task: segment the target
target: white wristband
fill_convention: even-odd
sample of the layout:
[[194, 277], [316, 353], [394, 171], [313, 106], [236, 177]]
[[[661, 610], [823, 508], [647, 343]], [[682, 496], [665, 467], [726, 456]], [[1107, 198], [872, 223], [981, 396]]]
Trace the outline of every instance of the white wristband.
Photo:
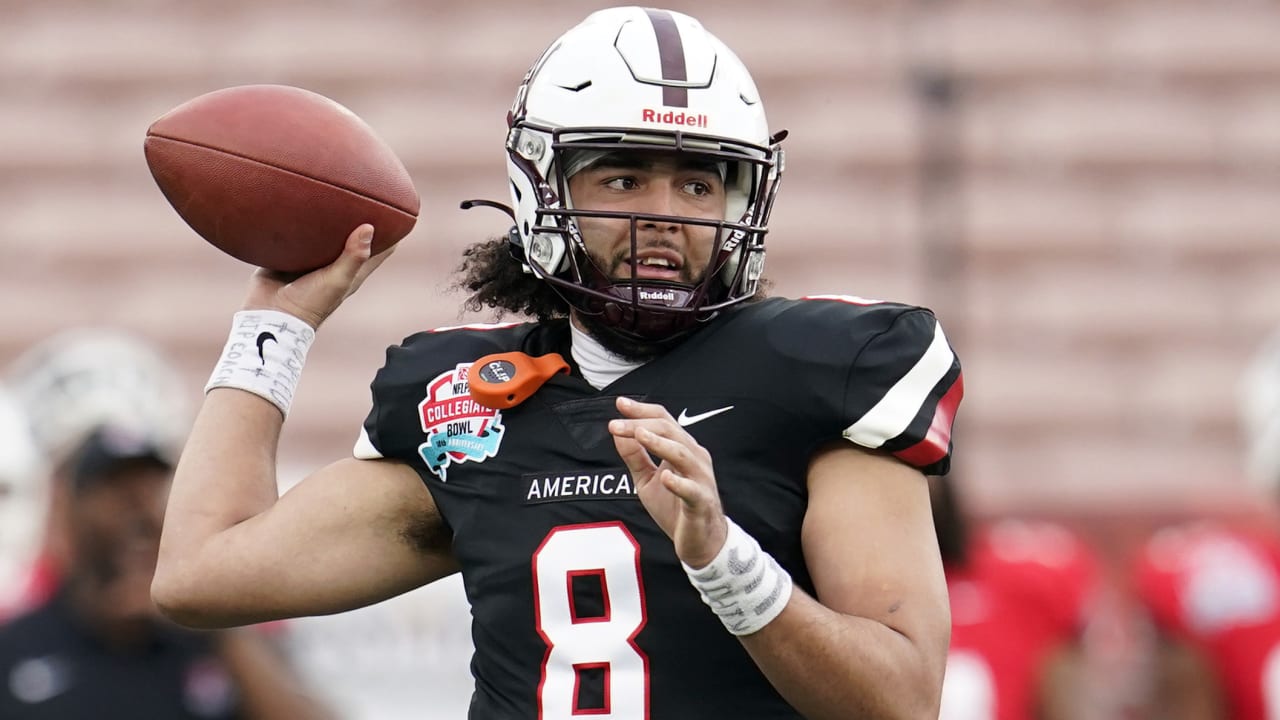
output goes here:
[[287, 416], [308, 351], [315, 337], [315, 331], [303, 321], [284, 312], [272, 310], [249, 310], [236, 312], [228, 340], [205, 388], [205, 392], [221, 387], [236, 388], [258, 395], [271, 402]]
[[725, 544], [717, 555], [706, 567], [696, 570], [682, 563], [684, 570], [704, 601], [720, 619], [731, 633], [738, 636], [748, 635], [758, 631], [780, 614], [789, 601], [793, 586], [792, 579], [773, 557], [764, 551], [756, 540], [730, 519], [726, 518], [728, 525], [728, 533]]

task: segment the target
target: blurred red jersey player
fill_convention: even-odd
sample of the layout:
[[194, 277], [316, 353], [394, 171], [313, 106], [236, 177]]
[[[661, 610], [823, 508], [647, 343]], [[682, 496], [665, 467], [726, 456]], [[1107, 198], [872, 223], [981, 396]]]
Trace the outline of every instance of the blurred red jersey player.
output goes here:
[[940, 719], [945, 720], [1012, 720], [1084, 717], [1089, 698], [1081, 682], [1084, 655], [1081, 640], [1097, 585], [1097, 567], [1092, 553], [1076, 535], [1064, 527], [1041, 521], [1003, 520], [970, 531], [952, 478], [930, 478], [935, 520], [945, 566], [952, 613], [952, 633]]
[[1204, 719], [1265, 720], [1280, 717], [1280, 542], [1264, 533], [1206, 522], [1158, 531], [1149, 541], [1137, 561], [1136, 585], [1158, 633], [1154, 701], [1157, 717], [1181, 720]]
[[[1155, 532], [1139, 555], [1135, 568], [1135, 584], [1153, 623], [1157, 638], [1155, 670], [1151, 691], [1154, 716], [1176, 720], [1273, 720], [1280, 717], [1280, 538], [1275, 517], [1259, 517], [1264, 523], [1241, 522], [1228, 524], [1207, 519]], [[1280, 334], [1276, 334], [1261, 348], [1240, 381], [1240, 411], [1250, 474], [1271, 502], [1261, 506], [1274, 511], [1280, 498]]]

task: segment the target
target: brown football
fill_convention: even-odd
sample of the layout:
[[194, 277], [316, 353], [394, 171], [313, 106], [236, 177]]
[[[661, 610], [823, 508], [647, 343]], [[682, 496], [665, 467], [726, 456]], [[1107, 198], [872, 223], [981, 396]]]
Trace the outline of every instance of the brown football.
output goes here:
[[363, 222], [374, 225], [374, 254], [405, 238], [416, 222], [421, 202], [410, 175], [395, 153], [354, 113], [327, 97], [300, 88], [280, 85], [245, 85], [210, 92], [182, 104], [160, 117], [147, 130], [143, 149], [150, 171], [165, 197], [187, 224], [208, 242], [244, 262], [278, 271], [302, 273], [328, 264], [338, 257], [350, 232]]

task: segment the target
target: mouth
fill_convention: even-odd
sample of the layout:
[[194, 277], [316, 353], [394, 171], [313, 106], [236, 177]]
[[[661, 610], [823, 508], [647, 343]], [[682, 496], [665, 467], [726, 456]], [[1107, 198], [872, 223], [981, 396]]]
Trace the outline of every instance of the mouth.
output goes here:
[[[635, 258], [635, 279], [645, 279], [675, 281], [680, 281], [683, 275], [684, 261], [680, 254], [672, 250], [661, 248], [651, 248], [640, 251]], [[630, 275], [629, 270], [632, 266], [633, 257], [627, 256], [619, 264], [620, 274], [625, 277]]]

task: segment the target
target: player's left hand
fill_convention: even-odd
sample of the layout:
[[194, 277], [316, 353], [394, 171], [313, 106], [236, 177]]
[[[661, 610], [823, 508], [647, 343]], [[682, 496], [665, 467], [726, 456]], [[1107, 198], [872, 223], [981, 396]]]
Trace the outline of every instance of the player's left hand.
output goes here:
[[721, 504], [709, 452], [684, 430], [663, 406], [619, 397], [616, 406], [625, 418], [610, 421], [608, 428], [619, 454], [627, 466], [642, 504], [662, 529], [673, 541], [676, 553], [682, 562], [696, 569], [706, 566], [721, 550], [727, 538], [727, 525]]

